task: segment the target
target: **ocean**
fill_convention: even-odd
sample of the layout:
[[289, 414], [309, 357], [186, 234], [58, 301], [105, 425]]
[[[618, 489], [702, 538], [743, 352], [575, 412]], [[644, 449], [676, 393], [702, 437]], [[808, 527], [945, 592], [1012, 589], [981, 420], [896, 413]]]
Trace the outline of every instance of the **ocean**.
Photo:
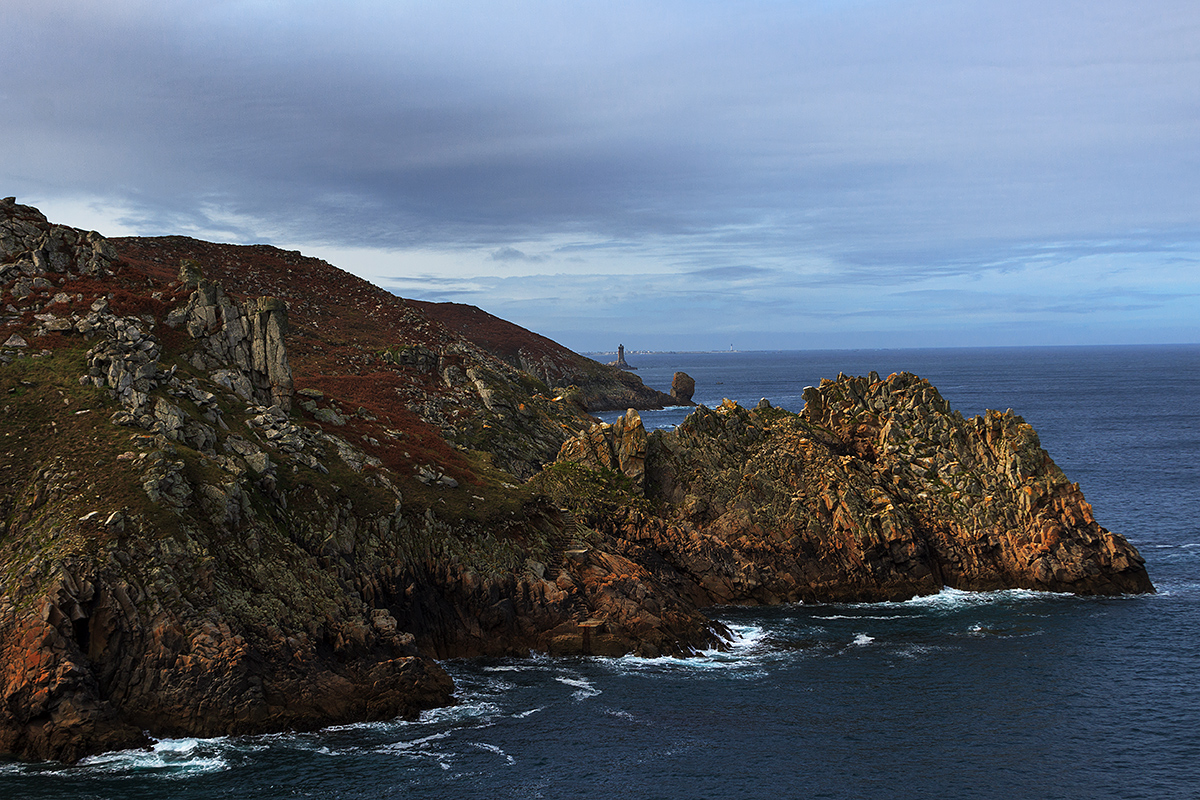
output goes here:
[[[799, 411], [803, 387], [837, 375], [908, 370], [929, 379], [965, 416], [1010, 407], [1034, 426], [1052, 457], [1083, 490], [1100, 524], [1127, 537], [1141, 550], [1158, 594], [1112, 598], [1085, 598], [1027, 591], [968, 593], [951, 590], [905, 602], [712, 609], [736, 636], [729, 650], [691, 659], [583, 658], [478, 659], [446, 662], [459, 687], [457, 705], [424, 713], [419, 720], [345, 726], [314, 733], [159, 742], [153, 750], [101, 755], [74, 766], [0, 763], [0, 798], [563, 798], [616, 796], [634, 798], [1181, 798], [1200, 797], [1200, 345], [1181, 346], [810, 351], [691, 354], [626, 354], [646, 384], [666, 390], [676, 369], [696, 378], [696, 401], [712, 406], [726, 397], [751, 406], [764, 396], [777, 406]], [[647, 428], [675, 425], [685, 409], [642, 413]]]

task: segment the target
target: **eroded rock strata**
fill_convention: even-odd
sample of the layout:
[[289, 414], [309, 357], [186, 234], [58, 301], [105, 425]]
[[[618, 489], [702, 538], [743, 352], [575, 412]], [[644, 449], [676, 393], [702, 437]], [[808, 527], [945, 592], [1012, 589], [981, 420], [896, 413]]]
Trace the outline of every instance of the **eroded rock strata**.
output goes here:
[[615, 397], [602, 371], [500, 326], [479, 343], [406, 302], [317, 260], [272, 248], [217, 245], [179, 237], [115, 240], [55, 225], [10, 198], [0, 202], [0, 411], [0, 751], [24, 758], [68, 760], [165, 736], [253, 733], [389, 718], [452, 702], [453, 685], [435, 659], [486, 654], [685, 654], [721, 645], [724, 630], [699, 610], [711, 604], [909, 597], [948, 585], [966, 589], [1022, 587], [1089, 593], [1152, 591], [1137, 550], [1096, 523], [1082, 494], [1052, 463], [1029, 426], [1011, 412], [964, 420], [915, 375], [837, 379], [810, 390], [800, 415], [772, 408], [698, 408], [676, 432], [646, 432], [635, 410], [609, 426], [587, 417], [578, 384], [551, 386], [557, 380], [597, 375], [593, 390]]

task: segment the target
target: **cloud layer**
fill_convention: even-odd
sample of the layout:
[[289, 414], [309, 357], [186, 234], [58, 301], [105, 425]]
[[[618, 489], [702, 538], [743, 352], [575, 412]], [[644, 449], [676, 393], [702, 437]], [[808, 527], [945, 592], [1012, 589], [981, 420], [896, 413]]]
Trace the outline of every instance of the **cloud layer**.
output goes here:
[[1200, 218], [1200, 11], [1186, 2], [1004, 3], [918, 2], [582, 3], [71, 3], [9, 3], [0, 14], [1, 191], [111, 232], [186, 233], [233, 241], [266, 241], [318, 254], [361, 274], [411, 296], [472, 302], [581, 348], [604, 347], [612, 337], [644, 347], [725, 347], [737, 335], [743, 347], [1200, 340], [1196, 309]]

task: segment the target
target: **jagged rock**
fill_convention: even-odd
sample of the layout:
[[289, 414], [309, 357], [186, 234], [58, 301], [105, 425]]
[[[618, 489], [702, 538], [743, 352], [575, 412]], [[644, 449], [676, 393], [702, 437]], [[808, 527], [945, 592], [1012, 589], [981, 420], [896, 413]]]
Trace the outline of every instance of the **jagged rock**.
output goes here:
[[220, 369], [210, 372], [210, 378], [216, 383], [231, 391], [246, 402], [256, 402], [254, 387], [249, 378], [241, 370], [227, 369]]
[[[246, 393], [246, 383], [250, 386], [250, 400], [262, 404], [276, 404], [289, 409], [294, 385], [284, 339], [288, 326], [286, 305], [276, 298], [262, 297], [239, 304], [232, 302], [220, 287], [201, 280], [186, 304], [167, 315], [167, 324], [172, 327], [183, 326], [199, 346], [191, 357], [196, 368], [220, 374], [222, 383], [240, 395]], [[240, 375], [236, 377], [230, 374], [228, 367], [236, 367]]]
[[191, 502], [193, 491], [191, 485], [183, 473], [184, 465], [182, 461], [172, 460], [166, 452], [156, 451], [147, 458], [148, 467], [142, 477], [142, 485], [148, 497], [154, 502], [177, 508], [183, 508]]
[[1029, 588], [1090, 594], [1153, 591], [1140, 555], [1127, 541], [1097, 525], [1076, 484], [1070, 483], [1042, 449], [1032, 428], [1010, 412], [963, 420], [926, 381], [903, 373], [883, 381], [844, 377], [808, 391], [802, 416], [769, 409], [753, 413], [728, 402], [714, 412], [700, 408], [674, 432], [657, 432], [650, 438], [647, 459], [647, 494], [673, 503], [676, 517], [639, 523], [635, 533], [704, 588], [710, 603], [903, 599], [949, 586], [962, 589]]
[[692, 399], [695, 389], [695, 380], [681, 370], [674, 373], [671, 390], [671, 396], [682, 403], [689, 403]]
[[496, 375], [478, 368], [469, 368], [466, 374], [473, 384], [485, 407], [490, 411], [502, 414], [506, 412], [511, 413], [513, 409], [511, 403], [500, 393], [492, 387], [501, 382]]
[[95, 232], [87, 232], [61, 225], [53, 225], [35, 208], [17, 204], [14, 197], [0, 200], [0, 283], [20, 274], [39, 276], [49, 273], [69, 273], [85, 275], [102, 274], [113, 266], [117, 259], [116, 252], [111, 243]]
[[595, 469], [605, 469], [621, 473], [628, 477], [638, 492], [643, 491], [645, 483], [645, 463], [647, 443], [647, 435], [639, 414], [633, 409], [628, 409], [625, 415], [612, 425], [605, 423], [598, 424], [563, 444], [557, 460], [580, 463]]

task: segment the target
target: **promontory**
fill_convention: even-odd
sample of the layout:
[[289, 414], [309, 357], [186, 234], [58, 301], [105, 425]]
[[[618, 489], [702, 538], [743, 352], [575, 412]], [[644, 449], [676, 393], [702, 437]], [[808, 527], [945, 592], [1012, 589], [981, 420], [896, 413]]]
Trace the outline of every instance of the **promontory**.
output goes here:
[[[1051, 460], [1031, 427], [1011, 411], [964, 419], [927, 382], [912, 374], [840, 376], [807, 390], [803, 409], [699, 407], [676, 430], [647, 432], [637, 411], [681, 402], [624, 371], [601, 365], [473, 307], [406, 301], [321, 261], [270, 247], [214, 244], [183, 237], [113, 239], [49, 222], [40, 212], [6, 197], [0, 209], [0, 750], [19, 758], [73, 760], [105, 750], [143, 746], [153, 737], [247, 734], [397, 717], [452, 702], [453, 684], [438, 659], [483, 655], [684, 655], [722, 645], [724, 629], [702, 610], [713, 605], [902, 599], [951, 587], [978, 590], [1015, 587], [1095, 595], [1154, 591], [1136, 548], [1097, 522], [1081, 491]], [[617, 423], [601, 425], [590, 413], [627, 408]]]

